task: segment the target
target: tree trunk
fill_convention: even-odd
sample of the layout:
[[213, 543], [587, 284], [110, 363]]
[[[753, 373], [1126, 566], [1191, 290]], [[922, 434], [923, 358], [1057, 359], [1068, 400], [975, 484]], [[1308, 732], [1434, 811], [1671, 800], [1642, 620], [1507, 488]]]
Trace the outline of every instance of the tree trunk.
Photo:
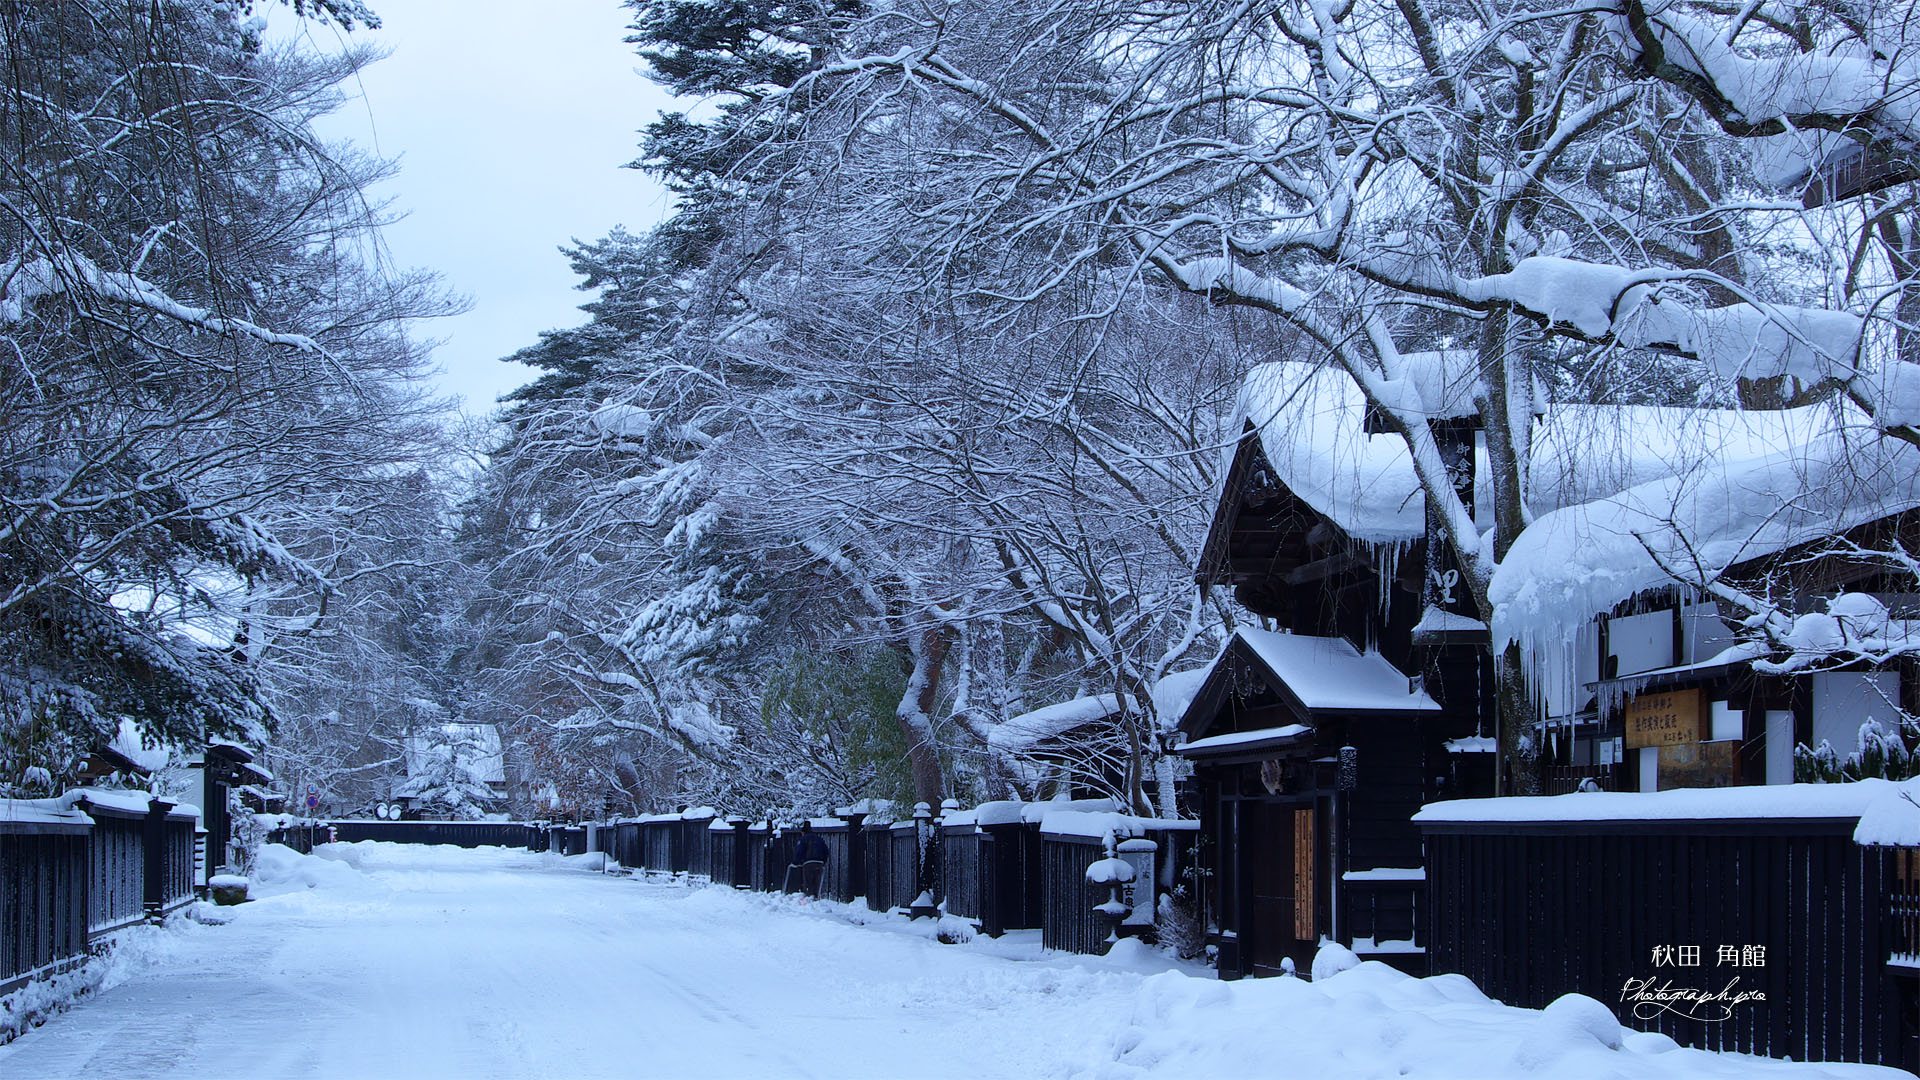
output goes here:
[[[1488, 318], [1479, 346], [1482, 375], [1492, 395], [1484, 416], [1495, 530], [1494, 561], [1502, 561], [1526, 525], [1523, 478], [1526, 467], [1524, 447], [1531, 418], [1530, 400], [1515, 401], [1517, 390], [1530, 394], [1531, 376], [1512, 338], [1512, 316], [1500, 315]], [[1495, 677], [1499, 750], [1496, 777], [1496, 794], [1536, 794], [1539, 788], [1537, 743], [1534, 734], [1536, 716], [1518, 644], [1512, 644], [1492, 658]], [[1491, 623], [1491, 610], [1480, 596], [1483, 617]], [[1494, 259], [1494, 271], [1506, 269], [1505, 264]]]
[[908, 758], [914, 782], [916, 800], [937, 808], [943, 797], [942, 773], [932, 740], [931, 716], [939, 680], [950, 644], [944, 630], [937, 625], [910, 632], [907, 646], [913, 665], [909, 681], [896, 712], [896, 720], [908, 745]]
[[1497, 793], [1504, 795], [1541, 795], [1538, 743], [1535, 734], [1537, 711], [1531, 696], [1518, 643], [1510, 643], [1495, 659], [1496, 698], [1499, 722], [1500, 771], [1497, 780]]

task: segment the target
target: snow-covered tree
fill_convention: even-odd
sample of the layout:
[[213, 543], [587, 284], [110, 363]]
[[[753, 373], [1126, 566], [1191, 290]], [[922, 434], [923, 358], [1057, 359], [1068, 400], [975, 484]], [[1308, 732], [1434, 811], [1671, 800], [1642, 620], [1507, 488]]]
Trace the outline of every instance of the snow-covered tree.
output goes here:
[[[824, 250], [895, 289], [943, 299], [962, 320], [988, 320], [1003, 304], [1064, 308], [1088, 280], [1107, 282], [1115, 304], [1138, 303], [1148, 282], [1263, 314], [1267, 340], [1337, 368], [1358, 387], [1381, 424], [1403, 441], [1446, 557], [1492, 630], [1509, 788], [1532, 789], [1538, 690], [1528, 676], [1539, 616], [1508, 556], [1553, 502], [1533, 460], [1535, 417], [1557, 401], [1763, 402], [1829, 386], [1843, 393], [1887, 439], [1912, 441], [1905, 363], [1875, 343], [1897, 332], [1904, 300], [1904, 195], [1833, 206], [1820, 218], [1787, 201], [1736, 141], [1809, 132], [1836, 134], [1901, 162], [1904, 12], [1830, 5], [1806, 17], [1754, 6], [1622, 4], [1593, 10], [1522, 2], [1475, 6], [1406, 1], [1173, 6], [946, 3], [859, 18], [792, 86], [765, 86], [727, 138], [743, 183], [774, 170], [760, 209], [816, 264]], [[1485, 438], [1481, 517], [1456, 488], [1441, 434], [1463, 398]], [[1845, 280], [1830, 281], [1819, 259], [1885, 241], [1886, 253], [1844, 260]], [[1832, 161], [1832, 139], [1814, 140], [1810, 163]]]
[[[380, 166], [322, 146], [309, 123], [335, 101], [332, 88], [369, 58], [363, 51], [327, 59], [267, 48], [239, 5], [201, 0], [132, 5], [77, 0], [0, 9], [0, 135], [10, 147], [0, 166], [0, 431], [0, 790], [30, 773], [54, 782], [79, 753], [132, 718], [146, 738], [186, 743], [209, 737], [260, 739], [266, 722], [255, 659], [263, 630], [251, 613], [295, 601], [317, 610], [327, 577], [283, 542], [395, 464], [416, 457], [432, 427], [402, 320], [445, 309], [425, 278], [378, 274], [359, 262], [360, 242], [377, 223], [363, 196]], [[369, 18], [356, 2], [299, 2], [300, 11], [353, 25]]]

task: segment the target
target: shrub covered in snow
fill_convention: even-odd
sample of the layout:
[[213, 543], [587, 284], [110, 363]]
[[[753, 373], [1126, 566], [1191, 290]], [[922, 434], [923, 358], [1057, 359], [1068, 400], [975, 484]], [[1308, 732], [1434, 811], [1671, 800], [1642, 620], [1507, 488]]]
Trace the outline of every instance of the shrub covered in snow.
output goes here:
[[1813, 750], [1801, 743], [1795, 750], [1795, 781], [1801, 783], [1840, 783], [1872, 778], [1902, 780], [1920, 776], [1920, 757], [1912, 753], [1899, 733], [1887, 731], [1877, 720], [1867, 720], [1859, 729], [1858, 750], [1844, 757], [1825, 739]]

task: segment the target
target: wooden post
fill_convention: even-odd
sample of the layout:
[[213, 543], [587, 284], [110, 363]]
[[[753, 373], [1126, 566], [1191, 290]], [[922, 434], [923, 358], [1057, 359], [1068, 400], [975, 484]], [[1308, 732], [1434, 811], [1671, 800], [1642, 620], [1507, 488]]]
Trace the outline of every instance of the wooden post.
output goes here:
[[844, 871], [849, 898], [863, 894], [866, 890], [866, 847], [863, 825], [866, 815], [862, 813], [845, 813], [839, 815], [847, 824], [846, 861]]
[[166, 903], [166, 820], [175, 803], [153, 797], [149, 804], [142, 835], [143, 852], [144, 906], [149, 918], [160, 918]]

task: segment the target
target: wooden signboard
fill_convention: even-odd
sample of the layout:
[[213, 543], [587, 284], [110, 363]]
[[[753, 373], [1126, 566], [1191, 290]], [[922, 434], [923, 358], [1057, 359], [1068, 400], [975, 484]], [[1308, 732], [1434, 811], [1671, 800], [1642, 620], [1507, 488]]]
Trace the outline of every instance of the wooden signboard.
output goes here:
[[1315, 898], [1313, 869], [1315, 852], [1314, 825], [1314, 810], [1308, 808], [1294, 811], [1294, 842], [1295, 938], [1301, 941], [1316, 941], [1314, 914]]
[[1628, 702], [1625, 711], [1625, 744], [1629, 749], [1703, 742], [1707, 737], [1701, 690], [1696, 689], [1644, 693]]
[[1661, 746], [1658, 751], [1658, 784], [1660, 789], [1735, 786], [1738, 782], [1738, 769], [1735, 756], [1736, 740]]

